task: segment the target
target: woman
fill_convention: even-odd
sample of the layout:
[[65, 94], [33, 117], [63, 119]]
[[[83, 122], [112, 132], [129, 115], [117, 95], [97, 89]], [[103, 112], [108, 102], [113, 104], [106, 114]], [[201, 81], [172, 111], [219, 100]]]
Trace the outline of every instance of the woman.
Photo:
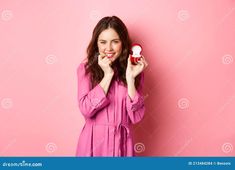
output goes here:
[[117, 16], [105, 17], [100, 20], [94, 29], [92, 38], [87, 49], [87, 60], [80, 64], [77, 71], [78, 77], [78, 101], [80, 110], [86, 121], [79, 138], [76, 156], [134, 156], [132, 139], [132, 135], [130, 129], [130, 125], [138, 122], [143, 118], [145, 109], [144, 104], [144, 98], [142, 92], [144, 79], [143, 70], [147, 67], [147, 63], [143, 57], [137, 64], [132, 64], [130, 58], [131, 41], [129, 37], [127, 28], [121, 20]]

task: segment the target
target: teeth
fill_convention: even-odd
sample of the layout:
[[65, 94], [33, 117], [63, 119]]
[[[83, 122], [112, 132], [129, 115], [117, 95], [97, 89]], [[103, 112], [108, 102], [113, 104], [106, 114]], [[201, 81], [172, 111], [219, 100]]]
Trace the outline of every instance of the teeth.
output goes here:
[[107, 57], [110, 58], [115, 54], [106, 54]]

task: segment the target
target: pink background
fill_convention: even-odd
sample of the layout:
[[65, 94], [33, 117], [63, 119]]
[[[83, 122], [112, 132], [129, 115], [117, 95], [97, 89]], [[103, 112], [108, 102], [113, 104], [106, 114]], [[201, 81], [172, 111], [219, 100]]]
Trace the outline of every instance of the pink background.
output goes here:
[[104, 16], [117, 15], [125, 22], [134, 41], [141, 44], [144, 49], [143, 53], [149, 62], [149, 66], [146, 70], [145, 94], [146, 112], [144, 120], [134, 127], [136, 153], [141, 156], [235, 156], [234, 148], [235, 144], [235, 56], [235, 0], [158, 0], [154, 1], [146, 0], [125, 1], [103, 0], [99, 1], [53, 0], [34, 1], [18, 0], [0, 0], [0, 7], [0, 135], [0, 156], [74, 156], [78, 139], [84, 120], [79, 111], [77, 103], [77, 85], [76, 68], [83, 58], [95, 24]]

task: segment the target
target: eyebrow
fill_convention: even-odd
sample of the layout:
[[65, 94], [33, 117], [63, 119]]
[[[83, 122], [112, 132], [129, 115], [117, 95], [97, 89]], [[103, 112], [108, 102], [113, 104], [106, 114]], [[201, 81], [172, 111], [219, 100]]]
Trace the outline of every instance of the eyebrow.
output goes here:
[[[110, 41], [120, 40], [118, 37], [117, 39], [114, 39]], [[98, 41], [107, 41], [102, 39], [101, 39]]]

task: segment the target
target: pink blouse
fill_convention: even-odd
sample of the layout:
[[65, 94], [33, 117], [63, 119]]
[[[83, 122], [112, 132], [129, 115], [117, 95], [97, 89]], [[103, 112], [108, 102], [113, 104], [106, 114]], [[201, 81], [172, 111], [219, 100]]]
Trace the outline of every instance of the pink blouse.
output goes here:
[[129, 96], [127, 91], [127, 87], [124, 86], [123, 83], [119, 82], [113, 78], [106, 96], [101, 86], [98, 83], [92, 90], [89, 75], [85, 75], [85, 63], [81, 63], [77, 69], [78, 83], [78, 103], [80, 111], [83, 115], [85, 119], [85, 124], [81, 132], [78, 143], [77, 149], [76, 156], [109, 156], [113, 157], [120, 156], [134, 156], [132, 137], [132, 134], [130, 129], [130, 125], [139, 122], [143, 118], [145, 109], [144, 104], [144, 98], [142, 92], [144, 80], [144, 75], [145, 74], [141, 73], [141, 77], [140, 86], [138, 87], [133, 100]]

